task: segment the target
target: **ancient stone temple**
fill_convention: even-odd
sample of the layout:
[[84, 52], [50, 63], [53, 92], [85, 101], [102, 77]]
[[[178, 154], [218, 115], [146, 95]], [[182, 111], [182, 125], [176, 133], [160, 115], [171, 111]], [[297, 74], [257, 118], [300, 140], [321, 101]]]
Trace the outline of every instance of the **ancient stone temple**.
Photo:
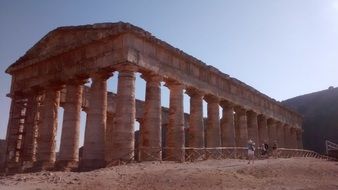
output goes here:
[[[279, 147], [291, 149], [302, 149], [302, 117], [294, 111], [288, 109], [281, 104], [240, 81], [212, 67], [156, 38], [146, 31], [127, 23], [106, 23], [92, 25], [60, 27], [47, 34], [22, 57], [5, 71], [12, 76], [11, 90], [8, 96], [12, 99], [10, 110], [6, 141], [7, 141], [6, 161], [7, 167], [30, 165], [36, 169], [65, 168], [81, 168], [88, 169], [99, 168], [111, 163], [137, 159], [141, 161], [152, 160], [163, 160], [186, 161], [186, 147], [198, 149], [224, 147], [245, 147], [248, 139], [252, 139], [257, 143], [278, 141]], [[141, 73], [141, 80], [146, 80], [145, 102], [135, 100], [135, 82], [137, 73]], [[79, 161], [79, 146], [80, 114], [82, 110], [86, 112], [84, 145], [81, 158]], [[60, 106], [64, 109], [60, 150], [56, 156], [56, 133], [58, 129], [58, 110]], [[161, 87], [163, 83], [169, 90], [169, 108], [161, 108]], [[113, 77], [118, 77], [117, 94], [107, 93], [107, 80]], [[183, 93], [190, 95], [190, 115], [183, 112]], [[134, 126], [137, 119], [140, 123], [137, 151], [135, 151], [135, 141]], [[203, 101], [207, 101], [207, 118], [203, 118]], [[218, 111], [222, 108], [222, 114]]]

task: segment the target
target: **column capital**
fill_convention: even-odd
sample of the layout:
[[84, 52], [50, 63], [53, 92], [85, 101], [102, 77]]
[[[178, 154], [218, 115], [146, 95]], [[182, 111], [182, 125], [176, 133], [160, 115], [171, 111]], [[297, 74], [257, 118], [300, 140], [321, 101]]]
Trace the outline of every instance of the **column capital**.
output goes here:
[[40, 86], [34, 86], [28, 89], [27, 90], [25, 93], [25, 95], [29, 95], [34, 96], [43, 94], [43, 90], [45, 90]]
[[226, 108], [234, 108], [235, 105], [231, 102], [227, 100], [222, 100], [220, 101], [220, 105], [223, 109]]
[[121, 64], [117, 66], [116, 67], [117, 71], [122, 72], [135, 72], [139, 71], [139, 70], [138, 66], [137, 66], [133, 64], [127, 63], [123, 63], [125, 64]]
[[165, 82], [165, 86], [169, 88], [171, 90], [175, 90], [175, 89], [179, 90], [183, 90], [185, 87], [186, 86], [176, 81], [172, 80], [166, 80]]
[[113, 72], [109, 71], [101, 71], [99, 72], [91, 73], [89, 76], [93, 79], [106, 80], [113, 76]]
[[66, 85], [82, 85], [88, 82], [88, 79], [86, 78], [79, 77], [76, 77], [72, 78], [68, 80], [67, 79]]
[[64, 82], [62, 81], [49, 81], [48, 84], [47, 84], [42, 88], [45, 90], [53, 90], [58, 91], [63, 89], [64, 87]]
[[248, 110], [247, 113], [250, 117], [251, 116], [257, 117], [257, 113], [256, 112], [252, 110]]
[[30, 93], [37, 94], [42, 94], [43, 92], [43, 88], [41, 86], [35, 85], [37, 86], [33, 86], [28, 90]]
[[204, 95], [205, 94], [201, 91], [197, 89], [193, 88], [187, 88], [186, 90], [186, 94], [190, 96], [191, 97], [203, 97]]
[[147, 82], [161, 82], [163, 79], [163, 77], [152, 72], [144, 72], [143, 74], [142, 72], [141, 78], [145, 80]]
[[259, 114], [258, 116], [258, 120], [267, 120], [267, 117], [263, 114]]
[[282, 127], [283, 125], [284, 124], [280, 121], [275, 121], [276, 127]]
[[268, 118], [267, 122], [269, 123], [267, 124], [273, 124], [273, 125], [277, 124], [277, 121], [276, 120], [272, 118]]
[[209, 95], [205, 95], [204, 98], [207, 103], [219, 103], [220, 102], [220, 98], [216, 96], [208, 94]]
[[242, 107], [238, 106], [235, 106], [234, 109], [236, 113], [237, 114], [241, 115], [245, 115], [247, 111], [247, 110]]

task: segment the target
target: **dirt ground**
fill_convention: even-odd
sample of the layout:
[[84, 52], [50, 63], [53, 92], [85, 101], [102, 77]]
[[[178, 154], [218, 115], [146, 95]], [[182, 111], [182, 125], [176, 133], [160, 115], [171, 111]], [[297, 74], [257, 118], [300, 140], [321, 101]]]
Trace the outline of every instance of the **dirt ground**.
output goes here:
[[157, 162], [150, 162], [138, 163], [112, 167], [89, 172], [78, 173], [72, 172], [43, 172], [27, 174], [19, 174], [12, 176], [0, 177], [0, 190], [16, 190], [20, 189], [39, 190], [51, 189], [60, 190], [90, 189], [105, 190], [124, 190], [133, 189], [146, 190], [159, 189], [163, 190], [170, 189], [189, 189], [193, 190], [206, 189], [272, 189], [276, 190], [281, 189], [285, 190], [290, 189], [318, 189], [329, 190], [338, 189], [338, 162], [334, 162], [310, 158], [292, 158], [288, 159], [278, 159], [258, 160], [253, 164], [248, 165], [247, 161], [230, 159], [224, 160], [210, 160], [191, 163]]

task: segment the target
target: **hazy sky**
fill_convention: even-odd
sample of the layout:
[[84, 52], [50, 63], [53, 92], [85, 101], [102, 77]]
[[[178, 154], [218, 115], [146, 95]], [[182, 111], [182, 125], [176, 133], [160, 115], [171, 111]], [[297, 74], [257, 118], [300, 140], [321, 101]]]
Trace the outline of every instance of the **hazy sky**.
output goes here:
[[16, 0], [0, 0], [0, 7], [0, 138], [4, 138], [8, 120], [9, 103], [10, 99], [6, 97], [10, 86], [10, 76], [4, 73], [5, 69], [22, 55], [49, 31], [59, 26], [121, 21], [128, 22], [141, 27], [161, 39], [214, 67], [252, 86], [258, 90], [277, 100], [282, 100], [308, 93], [325, 89], [331, 86], [338, 86], [338, 0], [208, 0], [172, 0], [168, 1], [154, 0], [124, 0], [118, 1], [108, 0], [104, 1], [66, 0], [51, 1], [41, 0], [22, 1]]

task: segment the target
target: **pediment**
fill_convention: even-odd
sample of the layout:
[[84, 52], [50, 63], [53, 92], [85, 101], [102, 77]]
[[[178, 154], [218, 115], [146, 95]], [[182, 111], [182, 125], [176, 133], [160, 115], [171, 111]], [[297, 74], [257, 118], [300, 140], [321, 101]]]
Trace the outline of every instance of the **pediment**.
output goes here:
[[33, 60], [38, 61], [54, 56], [85, 45], [93, 42], [101, 40], [110, 36], [117, 35], [121, 33], [125, 32], [135, 27], [126, 23], [121, 22], [117, 23], [103, 23], [90, 25], [74, 26], [60, 27], [50, 32], [39, 41], [20, 58], [5, 71], [10, 74], [10, 71], [18, 67], [22, 67], [30, 64]]

